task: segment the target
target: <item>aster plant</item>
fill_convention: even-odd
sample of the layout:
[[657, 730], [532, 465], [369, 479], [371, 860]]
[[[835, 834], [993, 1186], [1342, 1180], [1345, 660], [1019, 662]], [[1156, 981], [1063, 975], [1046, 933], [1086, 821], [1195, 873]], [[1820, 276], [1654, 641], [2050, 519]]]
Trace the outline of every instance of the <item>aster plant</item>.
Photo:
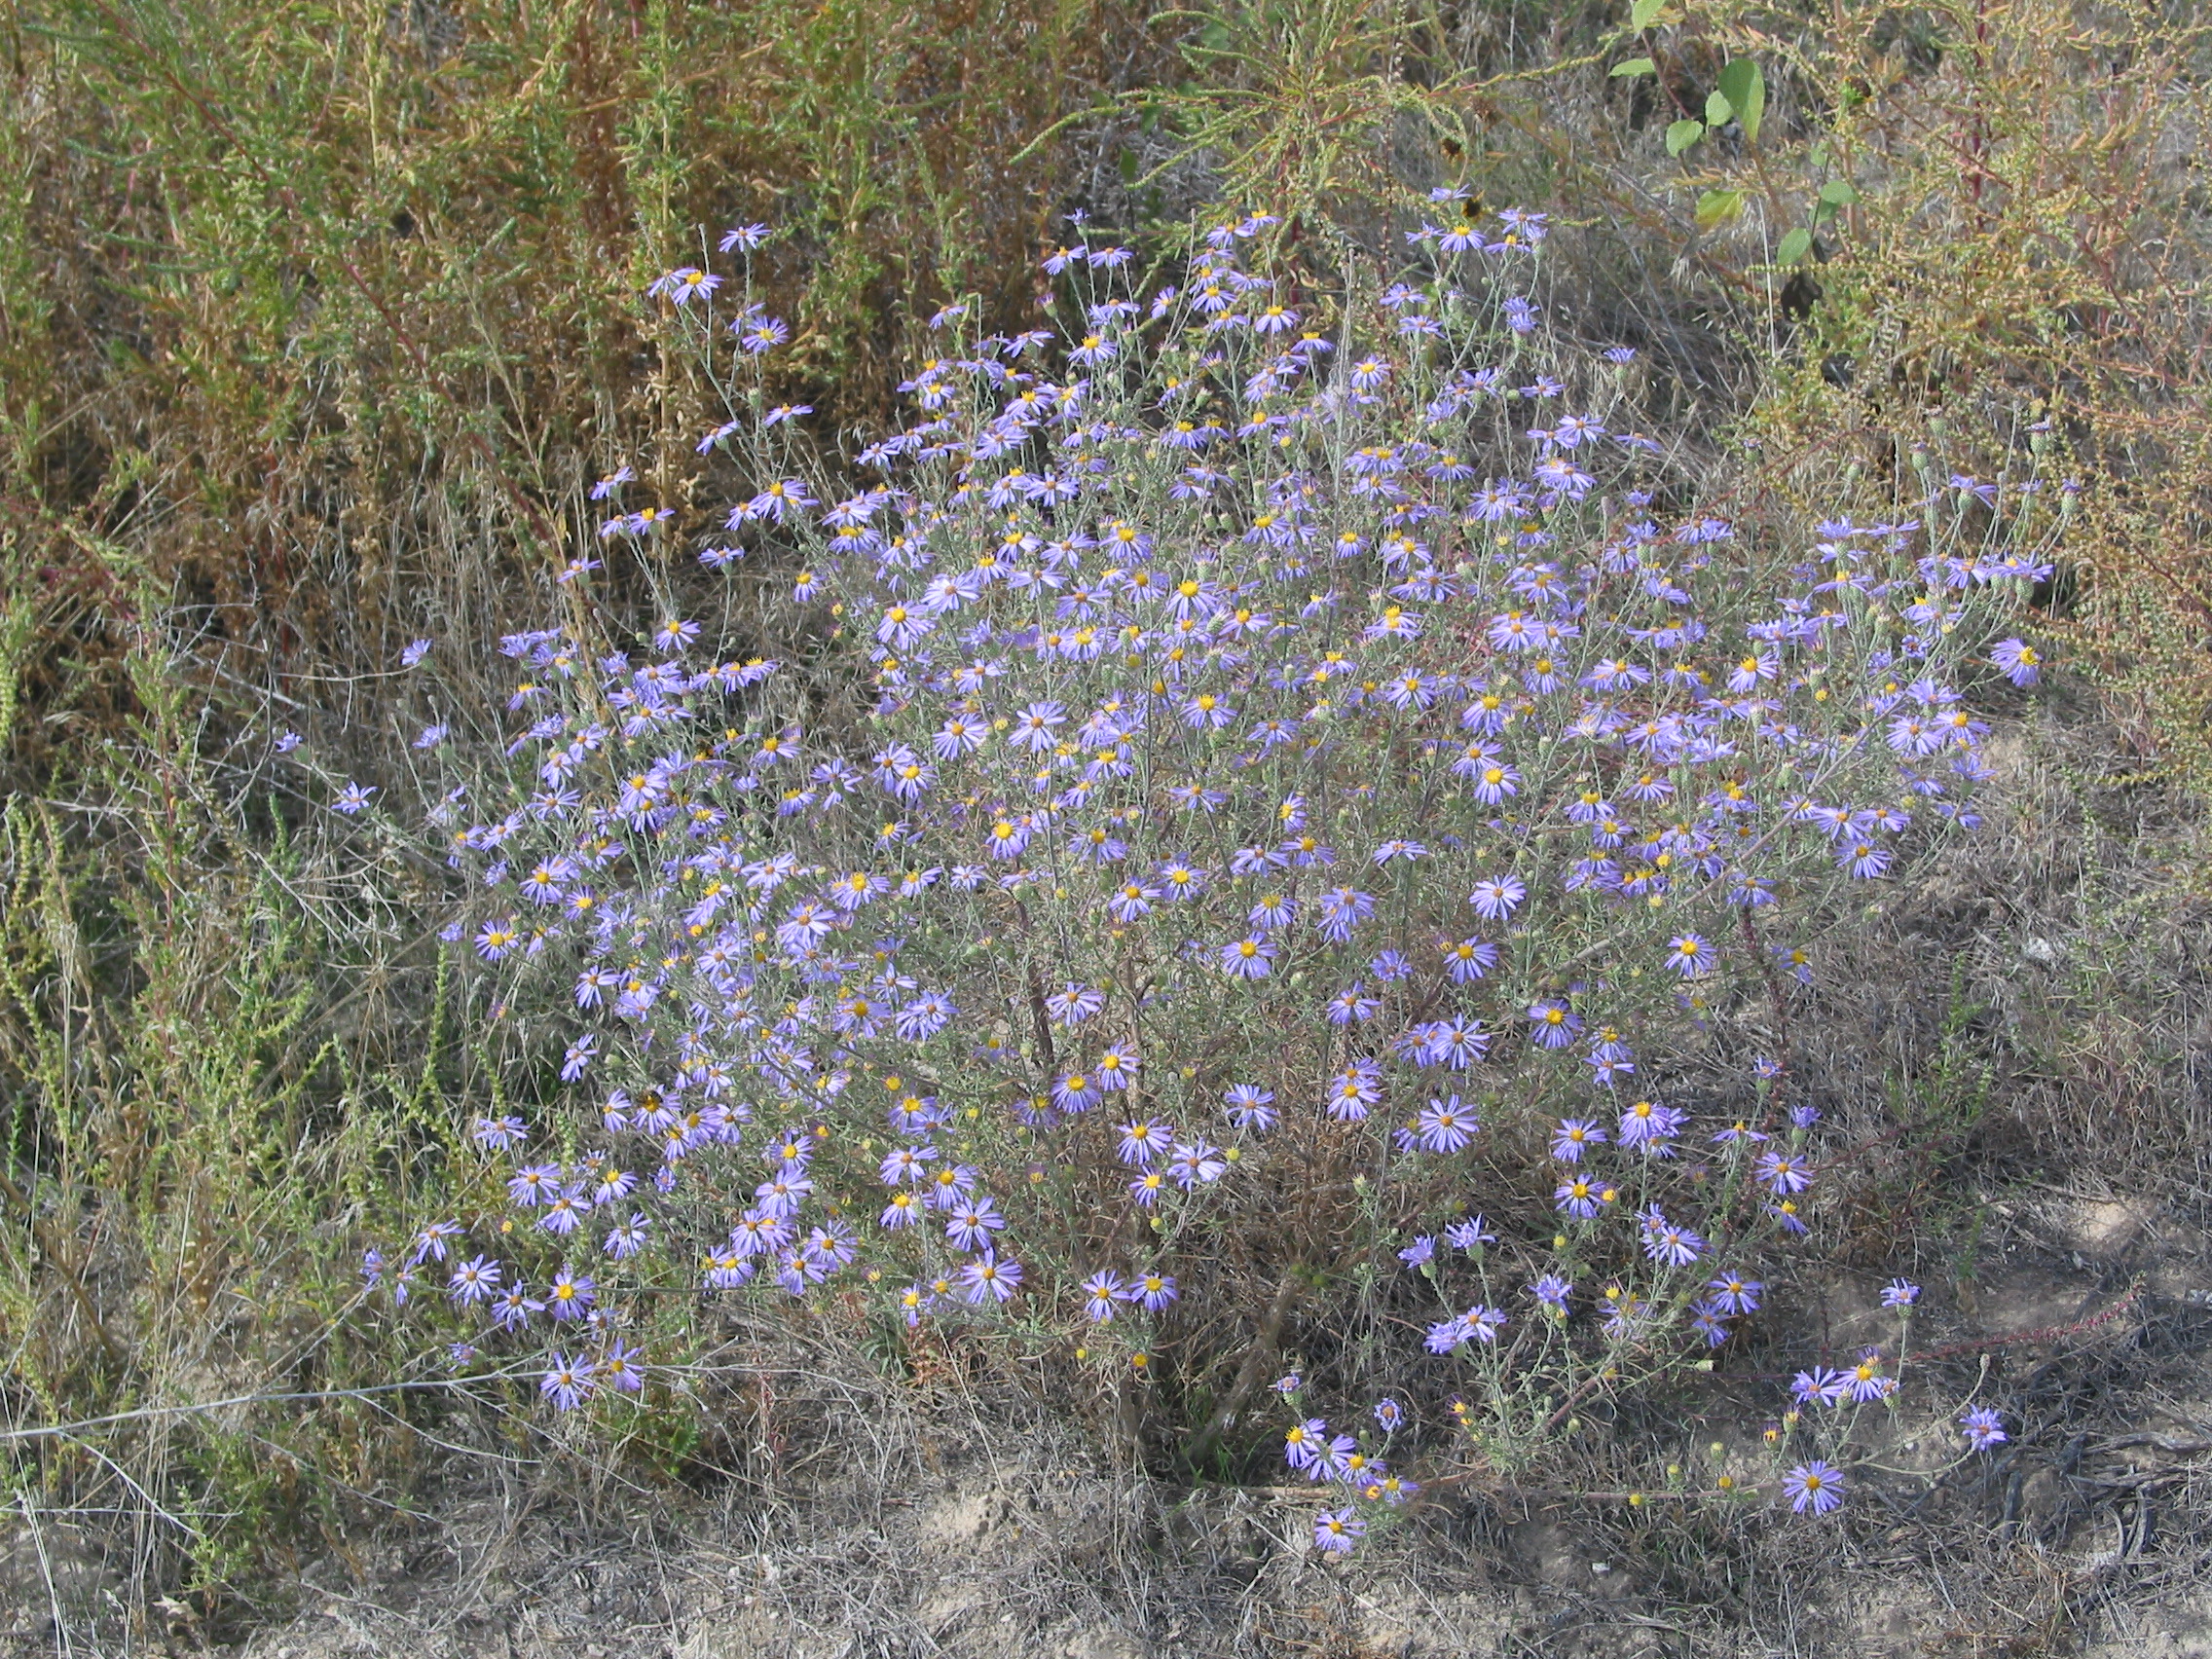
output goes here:
[[[1631, 351], [1581, 351], [1542, 320], [1540, 214], [1479, 221], [1447, 192], [1398, 272], [1316, 302], [1253, 257], [1267, 220], [1217, 228], [1167, 286], [1081, 227], [1048, 258], [1070, 326], [977, 339], [957, 304], [932, 319], [943, 348], [903, 385], [916, 418], [856, 453], [863, 488], [809, 472], [790, 435], [808, 411], [766, 401], [761, 366], [790, 335], [735, 272], [675, 271], [647, 298], [672, 345], [706, 354], [729, 391], [728, 419], [700, 438], [750, 480], [697, 559], [730, 586], [726, 605], [638, 617], [599, 595], [602, 565], [674, 534], [624, 465], [591, 492], [610, 516], [560, 574], [557, 620], [510, 638], [512, 729], [433, 812], [463, 917], [450, 928], [535, 1055], [456, 1145], [493, 1202], [371, 1261], [371, 1279], [451, 1322], [456, 1362], [527, 1368], [556, 1413], [639, 1397], [699, 1343], [699, 1301], [820, 1306], [929, 1341], [1004, 1342], [1103, 1372], [1209, 1379], [1218, 1436], [1264, 1383], [1271, 1305], [1403, 1330], [1407, 1366], [1456, 1367], [1462, 1459], [1508, 1475], [1535, 1465], [1588, 1402], [1701, 1362], [1749, 1318], [1821, 1197], [1824, 1143], [1782, 1060], [1751, 1060], [1750, 1113], [1712, 1118], [1685, 1056], [1752, 1028], [1785, 1056], [1825, 930], [1903, 866], [1974, 829], [1985, 726], [1965, 696], [2027, 585], [2048, 574], [2053, 514], [2029, 480], [1931, 490], [1876, 521], [1748, 526], [1699, 507], [1668, 443], [1635, 428]], [[1314, 1536], [1333, 1555], [1415, 1492], [1365, 1440], [1297, 1417], [1288, 1463], [1331, 1494]], [[1845, 1477], [1816, 1457], [1779, 1482], [1797, 1510], [1832, 1508]], [[2009, 638], [1992, 660], [2017, 682], [2039, 659]], [[349, 786], [334, 811], [388, 812], [366, 786]], [[1384, 1441], [1413, 1416], [1393, 1398], [1375, 1414]], [[771, 648], [729, 652], [742, 614]], [[741, 263], [766, 233], [749, 225], [723, 244]]]

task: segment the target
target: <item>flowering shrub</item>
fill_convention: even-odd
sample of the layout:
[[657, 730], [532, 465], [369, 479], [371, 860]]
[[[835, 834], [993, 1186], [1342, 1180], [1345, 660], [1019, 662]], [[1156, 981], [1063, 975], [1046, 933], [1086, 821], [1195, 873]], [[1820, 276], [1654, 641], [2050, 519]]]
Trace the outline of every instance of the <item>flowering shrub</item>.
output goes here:
[[[397, 1300], [431, 1275], [461, 1363], [528, 1364], [557, 1410], [642, 1391], [700, 1296], [801, 1303], [1182, 1381], [1233, 1418], [1265, 1378], [1280, 1307], [1434, 1309], [1401, 1345], [1464, 1364], [1459, 1420], [1489, 1467], [1527, 1469], [1586, 1401], [1699, 1362], [1748, 1318], [1821, 1192], [1819, 1113], [1793, 1101], [1787, 1052], [1823, 930], [1917, 852], [1972, 829], [1983, 731], [1958, 682], [2017, 592], [2048, 572], [2035, 485], [1956, 479], [1879, 524], [1836, 518], [1806, 536], [1679, 507], [1665, 443], [1627, 429], [1630, 351], [1578, 355], [1540, 320], [1541, 216], [1477, 221], [1448, 192], [1408, 276], [1321, 309], [1244, 262], [1259, 220], [1212, 232], [1177, 286], [1136, 289], [1124, 249], [1076, 243], [1045, 265], [1074, 290], [1075, 329], [966, 341], [905, 383], [920, 418], [857, 456], [881, 482], [842, 496], [781, 447], [805, 408], [767, 407], [757, 369], [786, 328], [702, 269], [655, 284], [664, 326], [726, 369], [732, 417], [699, 445], [731, 452], [756, 480], [700, 561], [751, 592], [779, 655], [721, 661], [717, 628], [671, 610], [635, 634], [593, 594], [603, 556], [669, 534], [667, 508], [624, 505], [627, 467], [601, 482], [604, 549], [567, 568], [562, 621], [502, 642], [518, 673], [509, 772], [452, 793], [435, 815], [468, 893], [461, 938], [494, 976], [510, 1024], [562, 1016], [541, 1105], [479, 1117], [462, 1145], [495, 1201], [369, 1265]], [[1291, 1467], [1342, 1489], [1315, 1540], [1336, 1552], [1411, 1491], [1355, 1438], [1300, 1414], [1286, 1441]], [[1843, 1479], [1816, 1457], [1788, 1476], [1797, 1508], [1827, 1509]], [[1733, 1097], [1699, 1078], [1715, 1053], [1746, 1081]], [[1995, 663], [2032, 680], [2034, 652], [2008, 639]]]

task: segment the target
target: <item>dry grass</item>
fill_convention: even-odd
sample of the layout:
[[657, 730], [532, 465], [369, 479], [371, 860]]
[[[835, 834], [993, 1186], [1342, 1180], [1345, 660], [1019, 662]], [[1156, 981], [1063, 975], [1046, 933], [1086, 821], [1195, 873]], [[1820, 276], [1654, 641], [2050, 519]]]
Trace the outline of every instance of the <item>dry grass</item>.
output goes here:
[[[1609, 80], [1600, 13], [1254, 4], [1162, 25], [1110, 4], [168, 7], [56, 0], [1, 18], [0, 722], [12, 799], [0, 867], [0, 1104], [10, 1130], [0, 1305], [8, 1427], [296, 1389], [316, 1395], [14, 1444], [7, 1586], [24, 1650], [193, 1648], [296, 1604], [313, 1619], [254, 1636], [257, 1654], [599, 1645], [608, 1651], [1229, 1653], [1614, 1653], [2036, 1652], [2183, 1598], [2208, 1566], [2205, 1439], [2208, 961], [2194, 790], [2211, 777], [2201, 162], [2204, 36], [2194, 14], [2136, 5], [1874, 6], [1662, 21], [1652, 81]], [[1980, 1481], [1881, 1493], [1817, 1569], [1769, 1518], [1661, 1525], [1614, 1505], [1456, 1488], [1347, 1576], [1283, 1547], [1306, 1523], [1245, 1463], [1255, 1487], [1176, 1485], [1160, 1411], [954, 1354], [915, 1376], [817, 1334], [743, 1331], [697, 1413], [613, 1452], [561, 1443], [508, 1399], [354, 1393], [412, 1358], [352, 1317], [361, 1217], [433, 1193], [451, 1105], [494, 1071], [461, 1040], [416, 908], [424, 877], [387, 848], [363, 888], [244, 740], [253, 719], [295, 722], [336, 762], [403, 754], [386, 668], [407, 637], [491, 638], [558, 536], [585, 525], [584, 481], [625, 458], [694, 517], [727, 488], [688, 451], [704, 388], [647, 351], [628, 318], [639, 276], [685, 256], [694, 226], [758, 216], [788, 227], [770, 287], [803, 337], [793, 384], [835, 427], [878, 413], [916, 314], [973, 288], [1002, 319], [1026, 313], [1028, 256], [1075, 202], [1159, 231], [1223, 178], [1245, 203], [1283, 205], [1318, 277], [1337, 237], [1377, 243], [1411, 194], [1458, 180], [1578, 218], [1557, 305], [1589, 340], [1638, 344], [1652, 394], [1770, 510], [1792, 510], [1851, 476], [1873, 511], [1913, 481], [1915, 444], [1969, 472], [2043, 399], [2057, 453], [2083, 477], [2076, 562], [2044, 616], [2100, 683], [2017, 712], [1999, 818], [1981, 843], [1833, 941], [1818, 1007], [1727, 1041], [1788, 1042], [1863, 1149], [1792, 1316], [1847, 1345], [1873, 1272], [1909, 1253], [1932, 1287], [1931, 1391], [1983, 1387], [2025, 1430]], [[1590, 1451], [1585, 1492], [1625, 1491], [1762, 1411], [1752, 1387], [1610, 1426]], [[1658, 131], [1741, 53], [1769, 65], [1766, 137], [1666, 161]], [[1847, 168], [1862, 194], [1800, 281], [1763, 262], [1823, 178]], [[1696, 193], [1741, 184], [1754, 210], [1701, 233]], [[986, 1603], [933, 1604], [975, 1560], [1004, 1565]], [[1147, 88], [1156, 94], [1030, 145], [1053, 121]]]

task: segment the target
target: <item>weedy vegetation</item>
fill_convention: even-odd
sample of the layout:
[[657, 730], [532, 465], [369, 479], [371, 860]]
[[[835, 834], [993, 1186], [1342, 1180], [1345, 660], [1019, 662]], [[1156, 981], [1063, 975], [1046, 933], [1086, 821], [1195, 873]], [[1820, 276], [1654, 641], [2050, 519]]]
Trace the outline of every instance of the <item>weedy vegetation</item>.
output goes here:
[[[1939, 1581], [1911, 1640], [2035, 1652], [2155, 1602], [2202, 1565], [2203, 1132], [2199, 796], [2206, 771], [2201, 19], [2154, 5], [1455, 8], [1287, 0], [1154, 13], [1105, 4], [170, 6], [55, 0], [7, 15], [0, 247], [0, 1371], [19, 1635], [122, 1647], [244, 1639], [336, 1562], [351, 1572], [473, 1490], [598, 1536], [724, 1505], [764, 1565], [794, 1549], [782, 1617], [884, 1644], [982, 1623], [837, 1602], [793, 1539], [864, 1513], [882, 1596], [921, 1555], [852, 1471], [1022, 1458], [1113, 1471], [1117, 1530], [1021, 1592], [1036, 1630], [1077, 1584], [1134, 1627], [1233, 1651], [1394, 1651], [1360, 1598], [1485, 1563], [1684, 1653], [1881, 1641], [1835, 1585]], [[1536, 1614], [1484, 1639], [1553, 1652]]]

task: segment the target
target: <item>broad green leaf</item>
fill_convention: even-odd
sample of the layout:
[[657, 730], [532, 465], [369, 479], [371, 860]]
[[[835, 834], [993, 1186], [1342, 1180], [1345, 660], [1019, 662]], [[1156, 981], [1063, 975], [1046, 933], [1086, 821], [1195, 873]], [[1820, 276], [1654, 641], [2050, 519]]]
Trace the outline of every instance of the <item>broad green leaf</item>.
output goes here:
[[1704, 112], [1706, 125], [1711, 128], [1718, 128], [1727, 124], [1732, 118], [1734, 113], [1732, 104], [1724, 93], [1716, 90], [1708, 96]]
[[1609, 72], [1611, 77], [1616, 78], [1650, 75], [1656, 72], [1655, 61], [1648, 57], [1638, 57], [1615, 65]]
[[1756, 143], [1764, 103], [1763, 75], [1755, 59], [1738, 58], [1728, 63], [1720, 76], [1718, 86], [1742, 127], [1747, 143]]
[[1671, 157], [1678, 157], [1702, 138], [1706, 129], [1703, 123], [1694, 119], [1683, 119], [1671, 124], [1665, 135], [1666, 148]]
[[1665, 0], [1633, 0], [1631, 16], [1631, 28], [1639, 33], [1649, 27], [1658, 17], [1665, 4]]
[[1697, 228], [1701, 231], [1709, 231], [1736, 217], [1743, 209], [1746, 194], [1742, 189], [1704, 192], [1698, 201], [1695, 217]]
[[1820, 199], [1823, 203], [1837, 206], [1848, 205], [1860, 200], [1859, 194], [1849, 182], [1840, 179], [1833, 180], [1823, 186], [1820, 192]]
[[1777, 263], [1784, 265], [1794, 265], [1804, 258], [1812, 247], [1812, 233], [1808, 228], [1798, 227], [1788, 233], [1779, 244], [1776, 254]]

